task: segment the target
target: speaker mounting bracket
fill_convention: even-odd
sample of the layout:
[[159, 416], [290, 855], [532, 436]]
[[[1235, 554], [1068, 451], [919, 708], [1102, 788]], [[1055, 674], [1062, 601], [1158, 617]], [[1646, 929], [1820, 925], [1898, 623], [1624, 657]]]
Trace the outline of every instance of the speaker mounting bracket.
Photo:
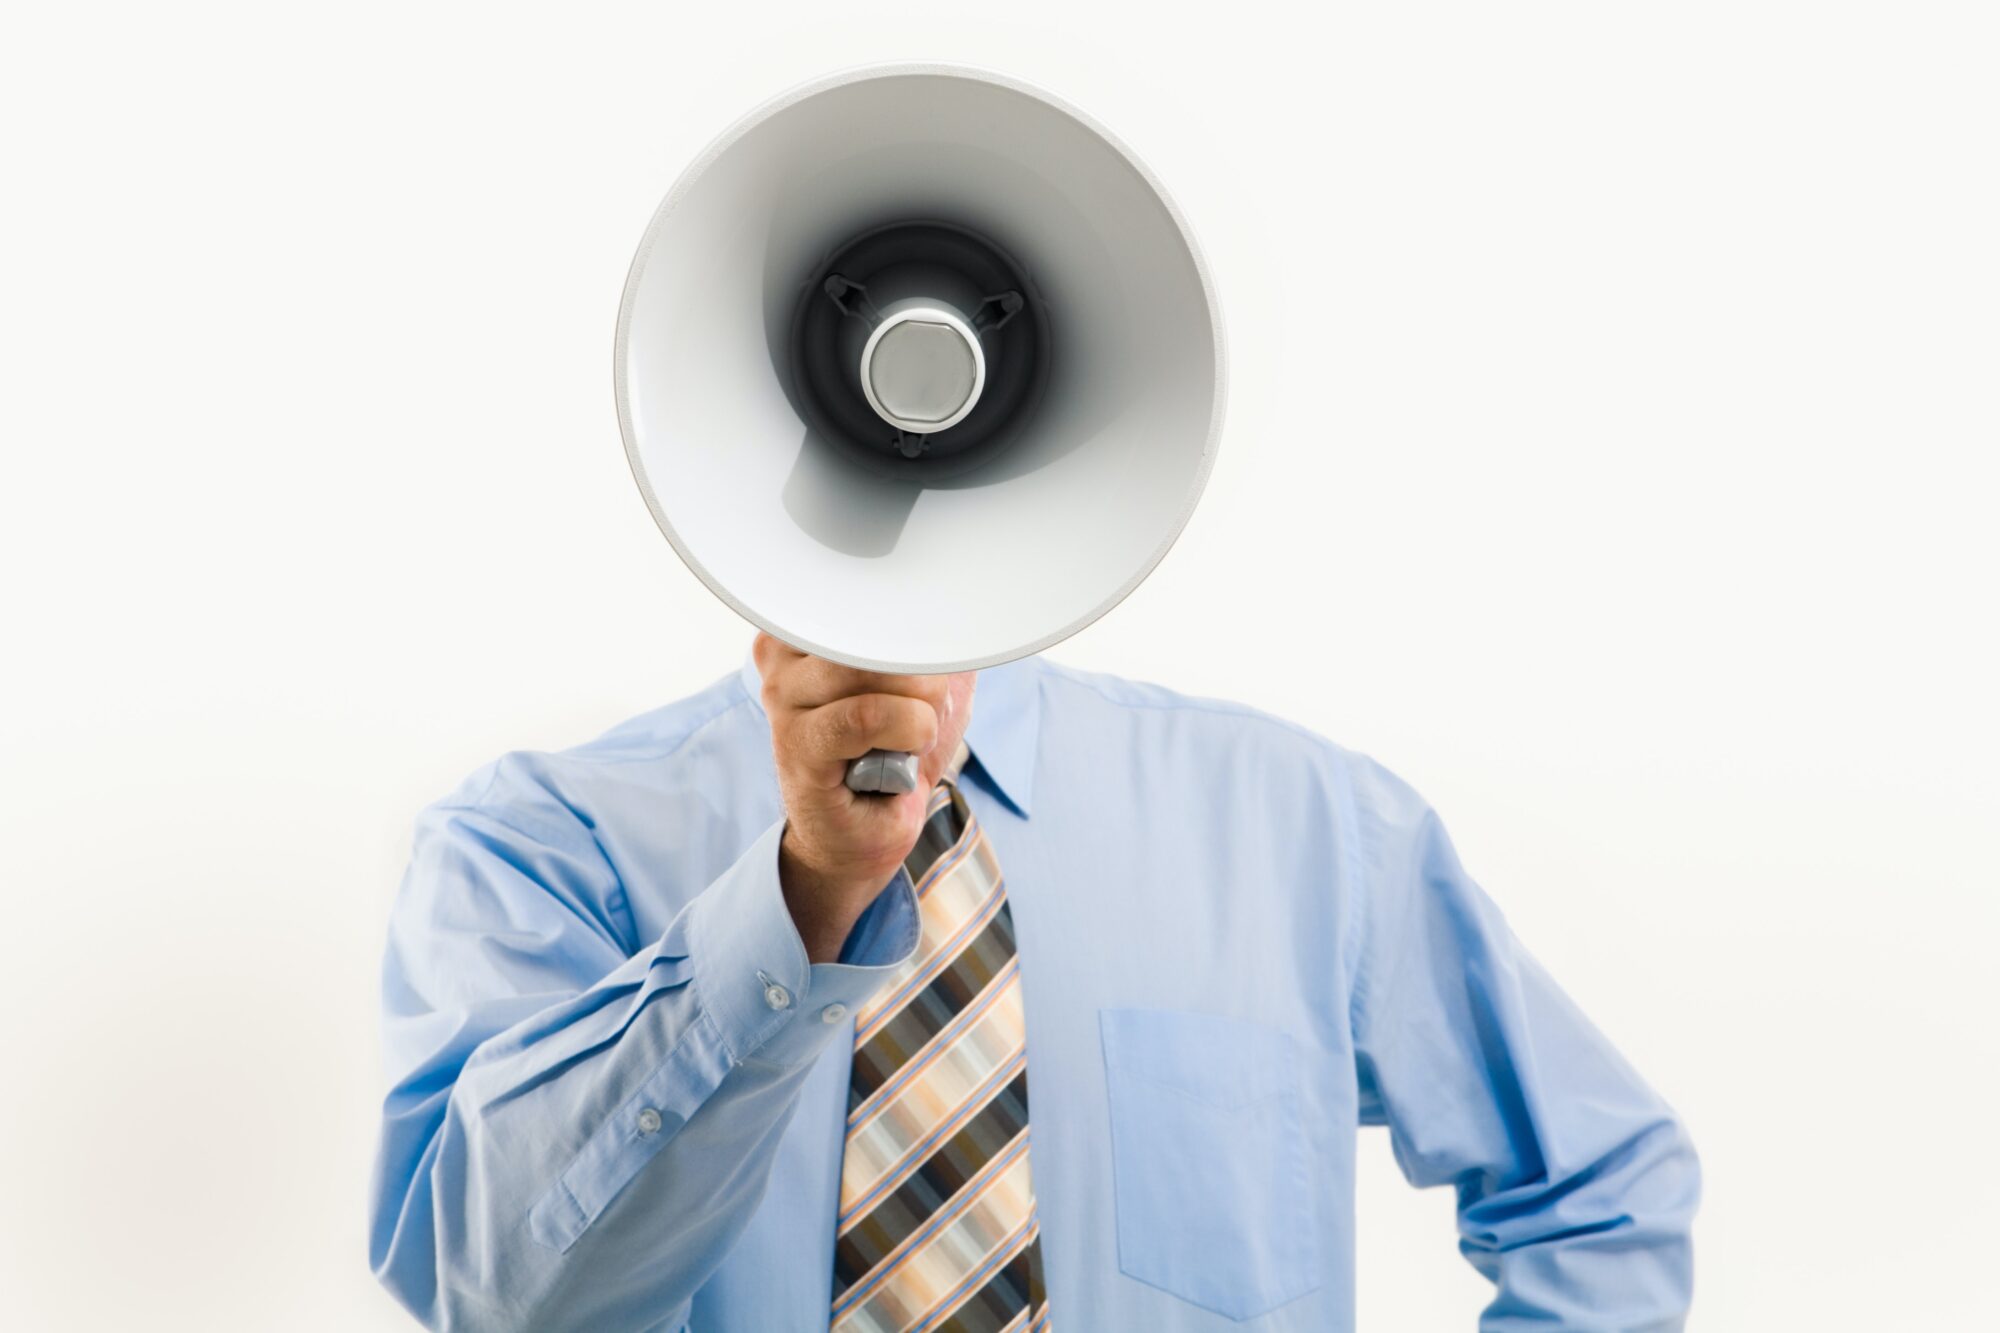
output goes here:
[[1025, 300], [1018, 291], [1008, 291], [986, 297], [975, 312], [972, 322], [974, 328], [982, 334], [1003, 328], [1025, 307]]
[[843, 314], [859, 319], [871, 329], [881, 322], [882, 315], [868, 299], [866, 286], [849, 280], [838, 274], [831, 274], [822, 283], [822, 289]]

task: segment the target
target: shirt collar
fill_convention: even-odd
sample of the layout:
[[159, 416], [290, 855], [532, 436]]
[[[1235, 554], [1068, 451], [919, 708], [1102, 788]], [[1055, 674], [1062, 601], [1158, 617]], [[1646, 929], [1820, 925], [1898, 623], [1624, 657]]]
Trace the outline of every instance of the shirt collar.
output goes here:
[[[1031, 657], [978, 671], [972, 719], [964, 736], [974, 761], [1000, 795], [1023, 817], [1029, 816], [1034, 771], [1038, 752], [1041, 699], [1038, 659]], [[742, 684], [753, 704], [761, 711], [761, 677], [752, 652], [747, 650], [741, 669]]]

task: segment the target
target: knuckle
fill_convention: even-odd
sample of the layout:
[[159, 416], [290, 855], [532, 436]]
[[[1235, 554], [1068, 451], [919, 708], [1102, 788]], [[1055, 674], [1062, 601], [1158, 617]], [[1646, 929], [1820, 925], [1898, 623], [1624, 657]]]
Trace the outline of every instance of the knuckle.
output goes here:
[[882, 700], [875, 696], [862, 696], [854, 699], [847, 712], [850, 733], [858, 737], [865, 737], [880, 731], [887, 722], [887, 710]]

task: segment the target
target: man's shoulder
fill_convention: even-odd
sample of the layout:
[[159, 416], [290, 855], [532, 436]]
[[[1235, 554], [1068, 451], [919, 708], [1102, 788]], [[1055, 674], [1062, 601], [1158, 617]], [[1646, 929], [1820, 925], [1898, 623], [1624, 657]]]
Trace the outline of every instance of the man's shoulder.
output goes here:
[[1211, 728], [1251, 738], [1280, 750], [1345, 755], [1350, 752], [1310, 728], [1262, 708], [1232, 699], [1188, 692], [1146, 680], [1087, 670], [1038, 658], [1045, 687], [1043, 695], [1058, 707], [1121, 717], [1130, 725], [1186, 725]]
[[1045, 698], [1074, 717], [1093, 713], [1106, 718], [1119, 718], [1130, 729], [1173, 728], [1205, 735], [1240, 758], [1267, 770], [1306, 775], [1335, 787], [1360, 808], [1400, 816], [1425, 808], [1423, 798], [1401, 777], [1368, 754], [1335, 741], [1311, 727], [1264, 708], [1230, 698], [1187, 692], [1150, 681], [1090, 671], [1040, 658]]
[[698, 762], [709, 776], [725, 780], [731, 763], [769, 759], [761, 747], [744, 743], [753, 732], [762, 735], [762, 713], [744, 686], [739, 672], [732, 671], [693, 693], [622, 721], [590, 740], [555, 750], [518, 749], [506, 752], [468, 775], [436, 808], [505, 808], [542, 811], [564, 822], [585, 818], [594, 788], [640, 782], [655, 784], [684, 764]]
[[631, 717], [591, 740], [556, 753], [559, 758], [586, 766], [669, 760], [709, 737], [742, 729], [764, 731], [761, 707], [747, 688], [740, 670], [732, 670], [694, 693]]

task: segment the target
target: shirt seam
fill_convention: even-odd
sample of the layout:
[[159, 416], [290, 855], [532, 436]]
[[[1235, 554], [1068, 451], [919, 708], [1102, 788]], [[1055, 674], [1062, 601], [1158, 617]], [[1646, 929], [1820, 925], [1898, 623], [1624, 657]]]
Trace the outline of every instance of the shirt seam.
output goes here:
[[1365, 875], [1366, 858], [1362, 854], [1362, 841], [1365, 835], [1354, 791], [1353, 776], [1345, 764], [1337, 765], [1336, 780], [1340, 823], [1346, 831], [1336, 828], [1347, 893], [1342, 914], [1344, 936], [1342, 952], [1346, 982], [1350, 1040], [1358, 1045], [1361, 1017], [1368, 1000], [1363, 963], [1363, 937], [1369, 905], [1363, 898], [1373, 890]]
[[1089, 691], [1108, 704], [1128, 709], [1156, 711], [1184, 711], [1239, 718], [1262, 723], [1317, 744], [1340, 748], [1337, 742], [1309, 728], [1252, 706], [1228, 701], [1179, 697], [1163, 700], [1148, 700], [1120, 698], [1108, 692], [1087, 674], [1073, 672], [1051, 662], [1048, 666], [1065, 680]]
[[731, 682], [739, 697], [688, 724], [686, 728], [670, 741], [658, 742], [658, 748], [651, 748], [635, 753], [604, 755], [587, 753], [596, 740], [563, 750], [518, 752], [604, 767], [655, 762], [673, 757], [712, 725], [749, 702], [740, 681]]
[[545, 751], [557, 759], [568, 759], [608, 769], [622, 765], [646, 765], [674, 757], [703, 733], [749, 702], [748, 695], [742, 695], [742, 681], [736, 681], [736, 691], [742, 696], [690, 724], [686, 730], [669, 743], [662, 743], [662, 749], [643, 751], [637, 755], [590, 755], [587, 750], [597, 743], [589, 741], [569, 751]]

